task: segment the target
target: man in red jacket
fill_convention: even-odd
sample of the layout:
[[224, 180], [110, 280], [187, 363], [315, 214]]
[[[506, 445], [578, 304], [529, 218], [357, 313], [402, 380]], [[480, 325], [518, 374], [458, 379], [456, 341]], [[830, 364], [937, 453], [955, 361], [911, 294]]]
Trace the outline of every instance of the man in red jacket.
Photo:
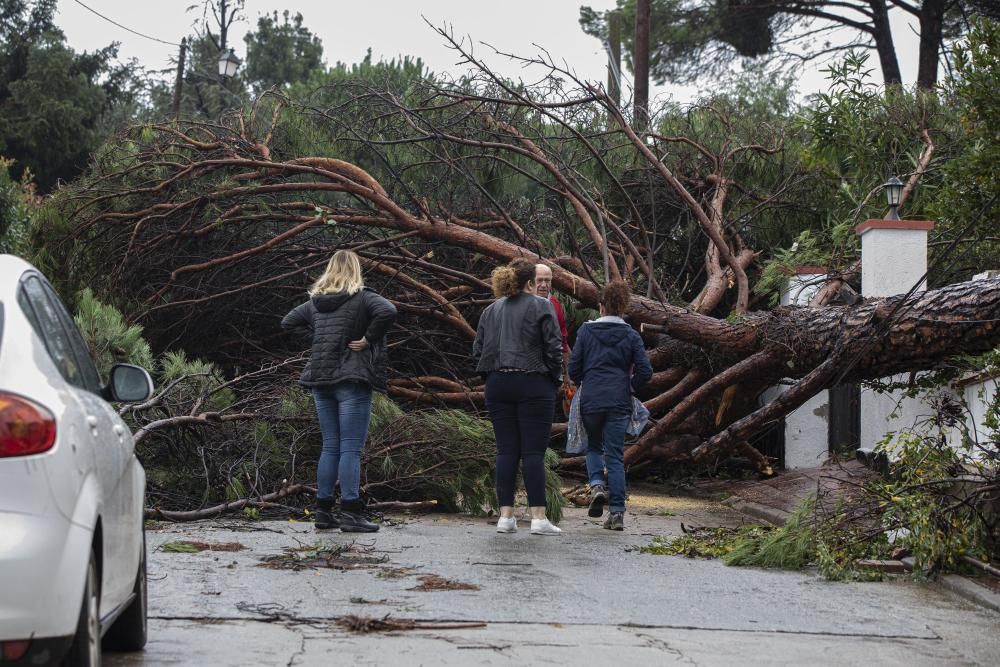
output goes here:
[[564, 359], [568, 357], [569, 352], [568, 339], [568, 332], [566, 324], [564, 312], [558, 299], [552, 295], [551, 291], [553, 275], [551, 270], [546, 264], [536, 264], [535, 282], [536, 288], [536, 295], [548, 299], [555, 309], [562, 338], [562, 344]]
[[572, 395], [572, 383], [566, 371], [570, 352], [570, 348], [568, 344], [568, 330], [563, 309], [559, 301], [552, 293], [552, 283], [553, 275], [551, 270], [546, 264], [536, 264], [535, 281], [536, 295], [548, 299], [554, 308], [562, 337], [562, 343], [564, 378], [564, 385], [561, 392], [564, 403], [564, 410], [568, 416], [568, 401]]

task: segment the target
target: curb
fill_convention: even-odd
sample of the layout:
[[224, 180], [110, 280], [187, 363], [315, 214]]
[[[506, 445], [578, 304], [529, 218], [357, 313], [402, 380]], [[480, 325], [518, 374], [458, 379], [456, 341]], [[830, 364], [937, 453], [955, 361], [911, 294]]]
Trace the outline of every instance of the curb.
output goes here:
[[721, 503], [745, 514], [772, 524], [776, 526], [780, 526], [784, 525], [790, 515], [789, 513], [751, 501], [747, 501], [735, 495], [733, 495], [721, 501]]
[[949, 574], [941, 577], [939, 581], [942, 587], [970, 602], [986, 607], [995, 611], [1000, 611], [1000, 594], [976, 583], [960, 575]]

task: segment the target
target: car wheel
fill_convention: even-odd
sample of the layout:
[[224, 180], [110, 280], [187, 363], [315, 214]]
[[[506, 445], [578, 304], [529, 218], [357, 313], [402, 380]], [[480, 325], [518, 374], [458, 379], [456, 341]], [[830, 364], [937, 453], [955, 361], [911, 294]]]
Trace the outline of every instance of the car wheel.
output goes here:
[[115, 621], [104, 637], [104, 648], [113, 651], [138, 651], [143, 649], [147, 640], [147, 589], [145, 532], [143, 531], [142, 547], [138, 569], [133, 589], [133, 599], [127, 608]]
[[98, 613], [99, 607], [99, 590], [96, 561], [92, 550], [90, 555], [82, 604], [77, 627], [70, 649], [63, 663], [67, 667], [99, 667], [101, 663], [101, 645], [100, 626]]

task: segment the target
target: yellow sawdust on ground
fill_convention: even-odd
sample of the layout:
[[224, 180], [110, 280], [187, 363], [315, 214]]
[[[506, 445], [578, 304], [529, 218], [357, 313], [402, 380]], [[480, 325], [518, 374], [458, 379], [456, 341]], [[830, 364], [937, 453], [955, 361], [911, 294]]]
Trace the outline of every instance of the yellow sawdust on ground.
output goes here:
[[713, 503], [708, 503], [703, 499], [678, 496], [663, 495], [647, 488], [634, 488], [629, 491], [628, 506], [635, 510], [664, 510], [674, 512], [678, 512], [697, 509], [702, 510], [708, 505]]

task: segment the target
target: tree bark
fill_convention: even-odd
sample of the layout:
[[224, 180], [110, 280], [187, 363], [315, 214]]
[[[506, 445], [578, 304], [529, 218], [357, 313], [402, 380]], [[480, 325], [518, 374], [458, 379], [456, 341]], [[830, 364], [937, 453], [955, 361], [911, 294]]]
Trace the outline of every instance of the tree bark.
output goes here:
[[608, 24], [609, 28], [608, 37], [608, 93], [616, 107], [620, 107], [621, 97], [621, 11], [613, 10], [608, 13]]
[[651, 15], [650, 0], [638, 0], [636, 8], [635, 30], [633, 59], [634, 81], [634, 124], [637, 129], [643, 130], [647, 127], [648, 119], [649, 75], [650, 53], [650, 29]]
[[917, 85], [920, 89], [929, 90], [936, 86], [939, 60], [943, 36], [943, 20], [946, 7], [946, 0], [924, 0], [921, 7], [920, 16], [920, 34]]
[[872, 32], [884, 79], [886, 85], [902, 84], [901, 74], [894, 45], [886, 2], [885, 0], [869, 0], [872, 12]]

